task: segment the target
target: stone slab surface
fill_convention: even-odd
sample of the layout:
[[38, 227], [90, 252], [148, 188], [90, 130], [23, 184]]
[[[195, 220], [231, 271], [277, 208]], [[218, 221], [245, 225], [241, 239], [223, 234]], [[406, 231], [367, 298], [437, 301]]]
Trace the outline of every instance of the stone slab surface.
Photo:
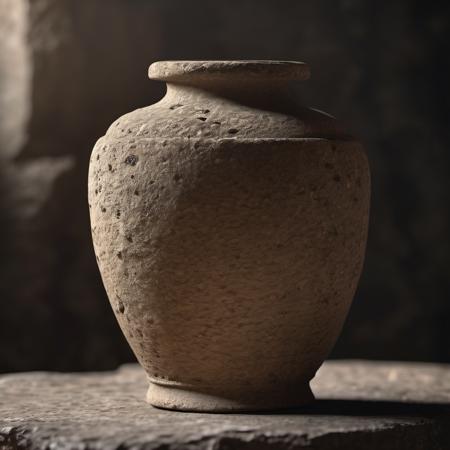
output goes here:
[[142, 370], [136, 365], [126, 365], [115, 372], [66, 374], [37, 372], [5, 375], [0, 377], [0, 449], [154, 449], [165, 450], [298, 449], [445, 449], [450, 448], [450, 366], [412, 363], [389, 363], [358, 361], [331, 361], [324, 364], [311, 385], [319, 401], [310, 407], [288, 412], [264, 414], [209, 414], [181, 413], [156, 409], [145, 403], [146, 379]]

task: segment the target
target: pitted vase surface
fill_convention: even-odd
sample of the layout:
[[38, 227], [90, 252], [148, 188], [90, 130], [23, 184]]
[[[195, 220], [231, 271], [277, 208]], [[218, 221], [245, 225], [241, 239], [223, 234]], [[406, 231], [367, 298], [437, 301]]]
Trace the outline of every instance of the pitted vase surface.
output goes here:
[[150, 78], [167, 82], [167, 93], [159, 103], [129, 113], [115, 121], [93, 149], [89, 173], [89, 200], [94, 247], [105, 287], [118, 322], [149, 379], [148, 401], [156, 407], [192, 411], [244, 411], [297, 407], [314, 399], [308, 384], [338, 338], [356, 289], [363, 262], [368, 224], [370, 185], [368, 162], [362, 147], [327, 114], [298, 105], [290, 90], [291, 81], [308, 79], [309, 69], [304, 63], [271, 61], [170, 61], [151, 64]]

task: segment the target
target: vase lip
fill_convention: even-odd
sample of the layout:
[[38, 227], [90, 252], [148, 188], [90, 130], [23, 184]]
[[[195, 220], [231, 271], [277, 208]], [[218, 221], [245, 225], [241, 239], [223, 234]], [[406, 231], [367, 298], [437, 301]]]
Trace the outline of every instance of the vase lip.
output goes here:
[[268, 60], [171, 60], [169, 61], [159, 61], [155, 62], [150, 65], [148, 74], [150, 79], [164, 81], [168, 82], [193, 83], [197, 81], [225, 81], [240, 80], [248, 82], [265, 81], [300, 81], [307, 80], [310, 76], [310, 68], [306, 63], [295, 61]]

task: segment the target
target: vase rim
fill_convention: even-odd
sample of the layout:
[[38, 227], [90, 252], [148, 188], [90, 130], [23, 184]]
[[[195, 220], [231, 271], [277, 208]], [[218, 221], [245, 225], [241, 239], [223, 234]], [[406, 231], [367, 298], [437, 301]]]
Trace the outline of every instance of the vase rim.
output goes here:
[[159, 61], [155, 62], [150, 65], [148, 74], [150, 79], [171, 82], [186, 82], [223, 80], [240, 79], [248, 82], [263, 81], [300, 81], [307, 80], [310, 76], [310, 71], [309, 67], [306, 63], [297, 61], [267, 60], [172, 60], [168, 61]]

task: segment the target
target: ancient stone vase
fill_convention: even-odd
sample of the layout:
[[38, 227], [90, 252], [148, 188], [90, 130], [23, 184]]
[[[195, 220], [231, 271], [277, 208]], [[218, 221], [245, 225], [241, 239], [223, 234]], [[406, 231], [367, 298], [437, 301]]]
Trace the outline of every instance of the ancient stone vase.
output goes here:
[[97, 143], [92, 154], [89, 175], [89, 199], [94, 247], [106, 290], [122, 330], [149, 378], [148, 400], [153, 406], [186, 411], [247, 411], [296, 407], [314, 399], [308, 384], [335, 343], [352, 300], [362, 268], [368, 224], [369, 200], [369, 168], [363, 148], [329, 115], [298, 105], [290, 90], [291, 82], [309, 78], [309, 66], [298, 62], [259, 61], [170, 61], [151, 64], [149, 78], [167, 82], [167, 94], [157, 104], [131, 112], [117, 120]]

